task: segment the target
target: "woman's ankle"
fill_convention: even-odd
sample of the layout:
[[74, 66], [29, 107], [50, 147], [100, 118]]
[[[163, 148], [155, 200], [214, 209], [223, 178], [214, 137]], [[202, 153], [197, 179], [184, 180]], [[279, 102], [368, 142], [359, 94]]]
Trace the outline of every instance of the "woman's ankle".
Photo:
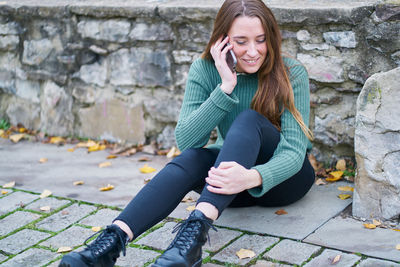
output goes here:
[[126, 233], [129, 238], [129, 242], [133, 241], [134, 235], [132, 231], [128, 225], [124, 222], [119, 220], [116, 220], [112, 223], [116, 225], [122, 230]]
[[200, 211], [208, 218], [214, 221], [218, 218], [218, 209], [213, 205], [207, 202], [201, 202], [196, 205], [196, 209]]

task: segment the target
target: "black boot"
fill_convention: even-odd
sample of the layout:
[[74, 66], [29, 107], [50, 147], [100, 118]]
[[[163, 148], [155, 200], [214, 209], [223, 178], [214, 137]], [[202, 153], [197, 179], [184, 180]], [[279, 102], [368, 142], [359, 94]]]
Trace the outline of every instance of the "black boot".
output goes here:
[[[119, 256], [122, 250], [125, 257], [125, 247], [127, 243], [128, 239], [127, 234], [116, 225], [108, 225], [97, 238], [82, 251], [78, 252], [72, 252], [64, 256], [61, 261], [59, 267], [111, 267], [115, 265], [116, 261]], [[91, 237], [87, 238], [90, 239]], [[85, 243], [86, 246], [86, 240]]]
[[176, 227], [173, 232], [175, 232], [179, 229], [178, 233], [173, 241], [167, 249], [156, 261], [151, 267], [197, 267], [201, 266], [202, 258], [202, 247], [207, 240], [208, 231], [211, 226], [215, 231], [216, 229], [212, 225], [212, 220], [208, 218], [200, 211], [194, 210], [187, 219], [181, 222]]

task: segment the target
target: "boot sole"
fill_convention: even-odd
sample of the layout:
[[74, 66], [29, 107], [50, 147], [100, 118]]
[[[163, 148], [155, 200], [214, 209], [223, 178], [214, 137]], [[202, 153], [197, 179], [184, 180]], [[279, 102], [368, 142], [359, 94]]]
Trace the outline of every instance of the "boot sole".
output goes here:
[[68, 255], [67, 255], [63, 257], [61, 262], [60, 263], [58, 267], [87, 267], [89, 266], [80, 260], [72, 257], [68, 257]]
[[195, 262], [193, 266], [191, 267], [201, 267], [202, 263], [202, 259], [198, 260], [200, 261]]

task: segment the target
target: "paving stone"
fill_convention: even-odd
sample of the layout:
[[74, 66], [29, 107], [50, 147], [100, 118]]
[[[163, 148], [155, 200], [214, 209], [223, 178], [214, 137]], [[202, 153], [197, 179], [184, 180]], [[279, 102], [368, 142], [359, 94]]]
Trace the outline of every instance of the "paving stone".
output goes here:
[[235, 238], [242, 234], [242, 233], [237, 231], [226, 229], [221, 228], [217, 228], [218, 231], [215, 231], [212, 229], [209, 230], [210, 243], [208, 242], [203, 246], [203, 250], [207, 250], [213, 252], [217, 251], [218, 250], [224, 246], [229, 242]]
[[378, 267], [376, 266], [383, 267], [400, 267], [400, 264], [399, 264], [389, 261], [382, 260], [378, 259], [369, 258], [360, 262], [357, 266], [358, 267]]
[[396, 261], [400, 261], [400, 254], [396, 247], [400, 239], [400, 232], [394, 231], [390, 229], [377, 228], [372, 230], [364, 227], [362, 222], [349, 218], [336, 217], [328, 222], [304, 240], [305, 242], [350, 252], [358, 252], [370, 256]]
[[91, 226], [98, 226], [103, 227], [111, 224], [114, 219], [120, 214], [120, 211], [113, 210], [109, 209], [101, 209], [95, 214], [89, 216], [81, 221], [80, 220], [80, 224], [83, 224]]
[[207, 264], [202, 264], [202, 267], [220, 267], [223, 265], [219, 265], [211, 263], [205, 263]]
[[61, 259], [54, 262], [47, 266], [48, 267], [58, 267], [61, 261], [61, 260]]
[[253, 265], [250, 266], [259, 267], [290, 267], [290, 265], [283, 264], [277, 263], [272, 262], [264, 260], [259, 260]]
[[[302, 240], [330, 219], [335, 216], [347, 207], [351, 203], [352, 199], [341, 200], [336, 196], [341, 193], [336, 187], [349, 184], [345, 182], [338, 182], [321, 186], [313, 186], [310, 192], [300, 200], [288, 206], [276, 208], [259, 207], [231, 208], [226, 209], [219, 219], [214, 223], [217, 225], [226, 226], [259, 233], [265, 233], [270, 235], [291, 238], [297, 240]], [[283, 208], [289, 213], [284, 215], [279, 215], [275, 214], [276, 210]]]
[[336, 263], [333, 265], [336, 267], [350, 267], [354, 265], [355, 263], [361, 259], [361, 257], [354, 254], [350, 254], [339, 251], [329, 249], [325, 249], [322, 253], [322, 254], [313, 259], [304, 266], [305, 267], [313, 267], [330, 266], [337, 255], [340, 255], [340, 260]]
[[55, 253], [48, 250], [42, 249], [32, 248], [20, 254], [19, 254], [10, 260], [4, 263], [5, 266], [11, 267], [32, 266], [41, 266], [55, 259], [58, 255]]
[[3, 256], [5, 255], [0, 254], [0, 262], [1, 262], [8, 258], [9, 257]]
[[149, 246], [160, 250], [165, 250], [173, 240], [175, 236], [176, 233], [173, 234], [172, 231], [176, 224], [175, 222], [167, 222], [164, 226], [152, 232], [138, 241], [137, 240], [136, 244]]
[[7, 234], [39, 218], [41, 216], [36, 214], [28, 212], [18, 211], [14, 213], [7, 216], [0, 221], [0, 236], [6, 235]]
[[18, 191], [8, 195], [8, 196], [4, 197], [0, 199], [0, 215], [3, 215], [9, 212], [21, 207], [21, 204], [25, 205], [40, 197], [37, 195], [31, 194], [23, 192]]
[[48, 197], [46, 198], [40, 199], [24, 207], [27, 209], [43, 212], [40, 208], [45, 206], [49, 206], [51, 209], [45, 213], [49, 213], [71, 202], [67, 200], [60, 200], [52, 197]]
[[153, 261], [156, 257], [160, 255], [160, 254], [154, 251], [149, 250], [145, 250], [137, 248], [127, 247], [126, 252], [126, 256], [121, 256], [117, 261], [116, 265], [120, 266], [121, 267], [130, 267], [143, 266], [145, 263]]
[[0, 241], [0, 250], [4, 251], [6, 253], [11, 254], [15, 254], [29, 247], [38, 243], [42, 240], [49, 237], [51, 235], [50, 234], [33, 230], [28, 229], [24, 229], [24, 230], [18, 232], [1, 240]]
[[91, 212], [93, 212], [96, 208], [92, 206], [86, 205], [82, 205], [74, 204], [54, 214], [40, 222], [39, 221], [36, 225], [38, 228], [56, 232], [61, 230], [76, 222], [82, 218], [86, 216]]
[[94, 232], [90, 229], [85, 228], [77, 226], [72, 226], [72, 227], [54, 236], [40, 244], [41, 245], [55, 249], [57, 249], [60, 247], [64, 246], [71, 247], [75, 247], [79, 245], [82, 245], [86, 239], [90, 236], [94, 234]]
[[312, 255], [321, 249], [321, 247], [303, 243], [285, 239], [280, 242], [264, 255], [272, 259], [293, 264], [301, 265], [305, 261]]
[[244, 235], [232, 243], [214, 256], [211, 260], [217, 260], [221, 262], [228, 262], [243, 265], [248, 263], [252, 258], [243, 259], [239, 259], [236, 254], [236, 252], [243, 248], [244, 249], [248, 249], [254, 251], [256, 254], [256, 256], [263, 252], [269, 247], [279, 241], [279, 239], [271, 237], [256, 235]]

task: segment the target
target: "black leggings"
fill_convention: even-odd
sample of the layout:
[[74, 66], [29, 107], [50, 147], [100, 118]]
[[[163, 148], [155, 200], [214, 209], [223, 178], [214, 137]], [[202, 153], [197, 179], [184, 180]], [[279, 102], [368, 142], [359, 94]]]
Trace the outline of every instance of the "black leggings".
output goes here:
[[235, 119], [228, 132], [221, 150], [217, 149], [197, 148], [188, 149], [165, 166], [130, 202], [127, 206], [115, 220], [121, 220], [128, 225], [136, 237], [169, 215], [176, 207], [185, 195], [192, 190], [202, 191], [198, 202], [209, 202], [219, 210], [219, 216], [227, 206], [236, 207], [242, 207], [258, 205], [267, 207], [288, 205], [302, 198], [309, 190], [313, 184], [315, 173], [306, 156], [301, 171], [270, 190], [260, 198], [253, 197], [246, 191], [232, 195], [215, 194], [207, 190], [205, 180], [208, 175], [209, 169], [213, 166], [217, 167], [223, 161], [235, 161], [246, 168], [267, 162], [272, 156], [280, 139], [280, 133], [266, 118], [255, 111], [250, 109], [243, 112]]

